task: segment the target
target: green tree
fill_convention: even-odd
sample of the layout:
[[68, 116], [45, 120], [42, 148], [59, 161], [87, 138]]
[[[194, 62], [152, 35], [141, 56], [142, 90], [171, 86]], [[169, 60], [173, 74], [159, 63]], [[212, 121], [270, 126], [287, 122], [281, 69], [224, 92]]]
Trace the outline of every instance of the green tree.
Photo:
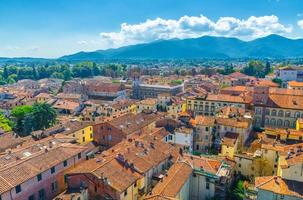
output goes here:
[[3, 74], [3, 78], [6, 79], [7, 79], [9, 75], [8, 70], [6, 64], [4, 67]]
[[245, 197], [245, 191], [244, 182], [243, 180], [239, 180], [236, 185], [232, 192], [233, 192], [233, 199], [238, 200], [243, 200]]
[[14, 123], [7, 118], [5, 117], [3, 113], [0, 113], [0, 128], [5, 132], [7, 132], [12, 131], [12, 130]]
[[32, 115], [32, 118], [33, 116], [35, 127], [34, 125], [34, 130], [38, 130], [48, 128], [53, 125], [56, 121], [57, 114], [55, 110], [48, 104], [46, 103], [36, 103], [33, 105], [33, 109], [32, 112], [28, 115]]
[[244, 67], [243, 72], [245, 74], [251, 76], [253, 76], [261, 78], [265, 77], [265, 71], [264, 67], [265, 68], [264, 64], [260, 61], [257, 61], [253, 60], [255, 61], [250, 61], [246, 67]]
[[32, 106], [25, 105], [23, 106], [17, 106], [12, 109], [11, 114], [12, 117], [16, 124], [15, 129], [16, 132], [21, 134], [22, 133], [24, 132], [23, 128], [23, 121], [26, 115], [31, 113], [33, 109]]

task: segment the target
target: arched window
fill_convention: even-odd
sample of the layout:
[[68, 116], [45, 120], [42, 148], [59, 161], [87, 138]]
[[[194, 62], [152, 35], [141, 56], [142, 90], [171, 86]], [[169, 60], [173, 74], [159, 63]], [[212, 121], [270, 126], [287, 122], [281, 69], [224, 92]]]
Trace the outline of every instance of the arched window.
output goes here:
[[291, 117], [291, 114], [288, 110], [285, 114], [285, 117]]
[[275, 126], [276, 124], [276, 120], [275, 119], [271, 119], [270, 122], [271, 126]]
[[300, 112], [296, 112], [295, 114], [295, 118], [300, 118]]
[[268, 109], [266, 109], [265, 112], [266, 115], [270, 115], [270, 110]]
[[261, 122], [261, 118], [260, 117], [256, 117], [256, 124], [259, 124]]
[[278, 115], [279, 117], [283, 117], [284, 115], [284, 114], [283, 110], [279, 110]]
[[276, 110], [272, 110], [271, 114], [272, 116], [276, 116], [277, 114]]
[[283, 123], [281, 119], [278, 119], [277, 122], [277, 126], [282, 126]]
[[289, 120], [285, 120], [284, 123], [284, 127], [289, 127], [290, 125], [290, 121]]
[[265, 118], [265, 124], [268, 125], [269, 125], [269, 119], [267, 118]]

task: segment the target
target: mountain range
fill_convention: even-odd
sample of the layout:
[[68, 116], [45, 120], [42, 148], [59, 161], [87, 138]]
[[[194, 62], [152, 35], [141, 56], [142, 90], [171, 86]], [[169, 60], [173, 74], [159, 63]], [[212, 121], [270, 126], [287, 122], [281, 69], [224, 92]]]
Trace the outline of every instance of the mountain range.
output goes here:
[[90, 52], [80, 52], [70, 55], [63, 56], [58, 60], [71, 61], [93, 60], [116, 59], [224, 59], [247, 58], [303, 58], [303, 39], [291, 39], [277, 35], [270, 35], [265, 37], [256, 39], [251, 41], [243, 41], [236, 38], [205, 36], [197, 38], [187, 39], [180, 39], [162, 40], [144, 44], [131, 45], [115, 49], [101, 50]]

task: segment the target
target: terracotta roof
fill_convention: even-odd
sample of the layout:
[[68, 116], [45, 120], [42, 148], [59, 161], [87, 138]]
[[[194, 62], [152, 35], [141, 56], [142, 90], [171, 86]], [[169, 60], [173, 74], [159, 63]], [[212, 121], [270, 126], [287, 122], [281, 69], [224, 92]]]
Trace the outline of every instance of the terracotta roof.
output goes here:
[[0, 194], [5, 192], [26, 181], [36, 176], [40, 173], [47, 170], [54, 166], [55, 166], [69, 158], [70, 158], [85, 150], [87, 148], [76, 145], [68, 144], [70, 145], [55, 147], [53, 149], [49, 149], [47, 152], [43, 151], [28, 156], [28, 158], [22, 159], [11, 164], [0, 168], [0, 182], [5, 182], [6, 187], [0, 187]]
[[117, 118], [116, 118], [109, 122], [108, 123], [117, 128], [122, 130], [126, 135], [131, 134], [154, 122], [160, 118], [162, 116], [157, 114], [152, 113], [148, 114], [144, 113], [135, 114], [131, 113], [129, 113]]
[[235, 145], [239, 135], [238, 133], [228, 132], [227, 132], [223, 138], [223, 142], [222, 143], [228, 146], [233, 146]]
[[15, 137], [17, 136], [12, 132], [8, 132], [10, 133], [5, 133], [0, 135], [0, 152], [2, 152], [6, 150], [7, 149], [13, 148], [23, 143], [24, 141], [25, 140], [19, 137]]
[[303, 82], [291, 81], [290, 80], [287, 84], [289, 85], [287, 86], [294, 87], [303, 87]]
[[68, 173], [71, 174], [76, 174], [89, 173], [95, 175], [97, 178], [106, 177], [111, 184], [109, 185], [116, 190], [121, 192], [130, 186], [136, 180], [142, 177], [142, 175], [154, 167], [157, 166], [165, 160], [178, 156], [178, 148], [171, 144], [165, 143], [160, 140], [155, 139], [153, 135], [148, 136], [142, 136], [129, 140], [125, 140], [99, 155], [94, 159], [88, 160], [78, 165]]
[[202, 157], [185, 154], [184, 157], [185, 160], [191, 164], [191, 167], [192, 165], [194, 169], [203, 169], [203, 171], [205, 171], [209, 173], [216, 174], [217, 174], [218, 171], [222, 163], [221, 161], [205, 157]]
[[274, 94], [270, 94], [269, 96], [269, 100], [267, 104], [267, 106], [271, 107], [280, 108], [292, 109], [301, 110], [303, 109], [303, 96], [285, 95]]
[[175, 162], [177, 163], [173, 164], [164, 177], [153, 189], [151, 193], [153, 194], [147, 196], [145, 199], [155, 199], [154, 196], [161, 197], [165, 197], [176, 198], [179, 193], [184, 185], [189, 179], [193, 171], [192, 167], [188, 163], [184, 162]]
[[152, 105], [153, 106], [157, 103], [157, 99], [152, 98], [148, 98], [143, 100], [142, 99], [139, 103], [138, 101], [138, 104], [148, 105]]
[[56, 109], [62, 109], [71, 110], [73, 111], [80, 106], [80, 104], [72, 101], [63, 100], [59, 100], [52, 106]]
[[242, 73], [238, 72], [234, 72], [226, 76], [232, 78], [237, 78], [235, 79], [240, 78], [248, 77], [248, 76]]
[[281, 177], [275, 176], [268, 176], [264, 177], [256, 177], [255, 180], [255, 187], [259, 189], [269, 191], [278, 194], [284, 195], [291, 196], [302, 199], [303, 197], [303, 183], [301, 182], [283, 179]]
[[250, 124], [251, 123], [246, 120], [238, 120], [234, 118], [216, 118], [216, 123], [219, 125], [221, 125], [233, 127], [246, 129], [249, 128]]
[[224, 94], [208, 94], [206, 99], [210, 101], [228, 102], [235, 103], [242, 103], [244, 104], [245, 102], [243, 98], [239, 96], [230, 95]]
[[261, 80], [257, 80], [254, 84], [255, 86], [259, 86], [274, 87], [279, 87], [279, 84], [276, 83], [270, 80], [260, 79]]
[[215, 118], [211, 116], [206, 116], [198, 115], [197, 117], [196, 115], [195, 122], [193, 122], [197, 125], [208, 126], [214, 126], [215, 122]]

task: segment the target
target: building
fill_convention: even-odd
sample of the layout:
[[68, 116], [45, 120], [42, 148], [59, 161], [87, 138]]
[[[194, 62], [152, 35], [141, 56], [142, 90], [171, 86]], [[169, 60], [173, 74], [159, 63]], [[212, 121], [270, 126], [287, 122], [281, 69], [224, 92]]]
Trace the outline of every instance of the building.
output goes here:
[[207, 115], [205, 116], [211, 115], [215, 115], [218, 110], [226, 106], [232, 106], [245, 109], [250, 102], [250, 100], [245, 98], [245, 97], [240, 96], [236, 96], [224, 94], [207, 94], [209, 95], [200, 96], [188, 97], [186, 100], [186, 105], [187, 111], [194, 113], [196, 115]]
[[203, 157], [193, 156], [185, 154], [184, 156], [179, 158], [172, 166], [168, 171], [166, 175], [159, 181], [153, 189], [144, 199], [152, 200], [161, 199], [203, 200], [210, 199], [225, 199], [225, 193], [228, 187], [231, 180], [231, 174], [232, 166], [225, 162], [221, 160], [215, 160]]
[[111, 147], [120, 142], [124, 139], [127, 139], [131, 137], [135, 134], [142, 134], [147, 132], [151, 132], [155, 127], [155, 124], [158, 119], [160, 119], [160, 115], [153, 113], [146, 113], [142, 112], [144, 113], [134, 114], [130, 113], [114, 119], [110, 121], [96, 124], [93, 126], [94, 132], [94, 141], [96, 142], [105, 148]]
[[302, 82], [303, 80], [303, 70], [302, 68], [294, 67], [285, 67], [283, 68], [279, 68], [274, 70], [275, 79], [276, 78], [280, 79], [284, 82], [291, 81], [297, 81]]
[[261, 127], [272, 127], [291, 128], [295, 128], [297, 119], [303, 117], [303, 96], [300, 91], [295, 91], [287, 89], [283, 89], [280, 93], [279, 90], [272, 90], [267, 87], [254, 87], [254, 98], [253, 102], [255, 111], [254, 122], [255, 125]]
[[158, 177], [162, 177], [165, 170], [169, 168], [179, 155], [176, 146], [163, 142], [157, 139], [152, 135], [148, 136], [141, 135], [140, 137], [135, 137], [132, 139], [125, 140], [92, 159], [88, 160], [82, 164], [80, 164], [74, 169], [67, 173], [67, 179], [68, 187], [72, 189], [83, 187], [88, 188], [89, 198], [92, 199], [126, 199], [140, 199], [151, 191], [154, 182]]
[[303, 199], [303, 183], [301, 182], [290, 180], [284, 179], [278, 176], [268, 176], [264, 177], [257, 177], [255, 180], [255, 188], [256, 188], [258, 192], [257, 196], [257, 200], [275, 200], [279, 199], [292, 200], [296, 200]]
[[288, 81], [290, 82], [287, 82], [287, 87], [288, 89], [299, 90], [303, 90], [303, 82], [292, 81]]
[[85, 160], [86, 155], [90, 150], [86, 147], [80, 146], [75, 144], [63, 143], [60, 139], [52, 138], [49, 138], [33, 143], [29, 146], [15, 149], [12, 151], [0, 156], [0, 196], [2, 200], [10, 200], [47, 199], [51, 199], [61, 193], [66, 189], [64, 178], [65, 171], [71, 169], [78, 163]]
[[176, 81], [176, 77], [172, 78], [166, 77], [165, 78], [156, 76], [158, 77], [141, 77], [140, 80], [134, 81], [133, 88], [133, 97], [137, 99], [153, 98], [157, 98], [159, 94], [169, 94], [172, 96], [174, 96], [184, 91], [184, 80]]
[[137, 112], [139, 113], [145, 110], [149, 110], [155, 112], [157, 111], [157, 99], [153, 98], [147, 98], [142, 100], [137, 103]]
[[31, 134], [34, 138], [39, 139], [58, 134], [64, 135], [70, 138], [75, 140], [78, 144], [85, 145], [93, 141], [93, 127], [91, 122], [83, 121], [79, 121], [73, 120], [60, 124], [59, 124], [44, 130], [40, 130], [32, 132]]

